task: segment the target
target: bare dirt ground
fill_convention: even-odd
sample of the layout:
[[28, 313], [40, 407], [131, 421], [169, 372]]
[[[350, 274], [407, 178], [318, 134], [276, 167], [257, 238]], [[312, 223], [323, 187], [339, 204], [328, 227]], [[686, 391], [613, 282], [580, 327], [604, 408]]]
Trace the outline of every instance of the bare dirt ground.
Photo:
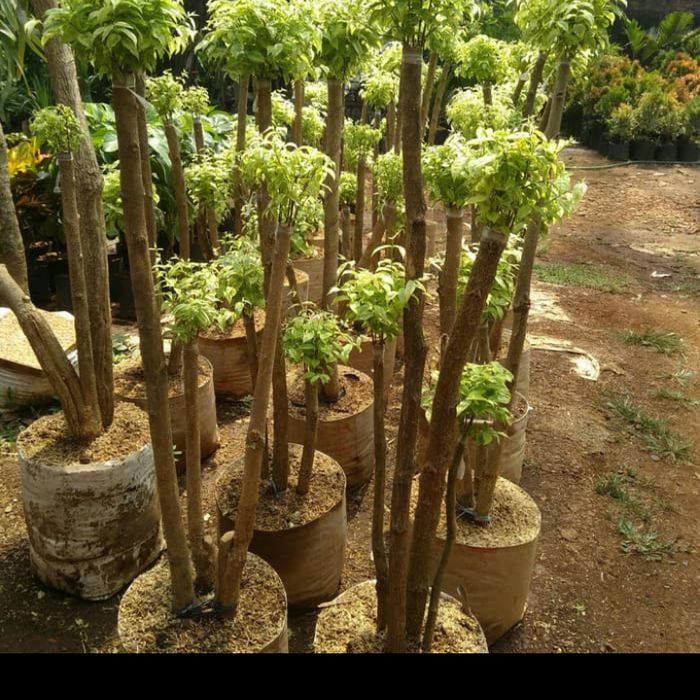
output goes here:
[[[597, 382], [579, 377], [567, 354], [533, 349], [530, 398], [532, 407], [522, 485], [542, 509], [543, 524], [528, 610], [523, 622], [493, 646], [491, 652], [700, 651], [700, 465], [700, 291], [700, 170], [689, 167], [630, 167], [576, 172], [590, 187], [577, 214], [555, 230], [543, 244], [538, 262], [543, 273], [552, 266], [572, 265], [602, 273], [616, 291], [572, 285], [537, 282], [531, 332], [535, 344], [543, 337], [569, 341], [594, 356], [601, 369]], [[6, 440], [0, 466], [0, 651], [119, 651], [116, 630], [118, 596], [102, 603], [83, 602], [43, 588], [31, 575], [17, 464]], [[348, 497], [349, 535], [342, 589], [374, 575], [369, 555], [372, 484]], [[218, 406], [223, 446], [205, 467], [206, 510], [214, 517], [211, 489], [217, 465], [233, 457], [241, 447], [243, 423], [241, 404], [223, 402]], [[680, 350], [664, 356], [650, 347], [625, 344], [618, 334], [628, 330], [639, 332], [651, 329], [673, 332], [684, 341]], [[290, 651], [309, 651], [316, 613], [290, 614]], [[400, 377], [397, 373], [388, 414], [390, 447], [393, 452], [400, 402]], [[588, 151], [571, 148], [566, 158], [574, 167], [605, 164], [605, 160]], [[629, 423], [616, 415], [610, 405], [638, 411]], [[438, 310], [432, 305], [427, 310], [427, 330], [433, 334]], [[16, 424], [7, 420], [0, 430], [10, 435]], [[668, 430], [645, 418], [666, 420]], [[683, 441], [692, 443], [684, 453]]]

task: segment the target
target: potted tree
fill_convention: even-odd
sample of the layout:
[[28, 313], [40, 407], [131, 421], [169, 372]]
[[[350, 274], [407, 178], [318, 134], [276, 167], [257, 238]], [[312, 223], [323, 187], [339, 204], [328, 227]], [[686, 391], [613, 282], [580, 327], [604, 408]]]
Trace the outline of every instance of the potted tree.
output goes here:
[[679, 159], [684, 162], [695, 162], [700, 161], [700, 95], [689, 101], [686, 105], [683, 112], [684, 124], [684, 133], [682, 139], [679, 140]]
[[630, 154], [630, 142], [634, 141], [636, 136], [633, 118], [634, 111], [631, 105], [624, 103], [614, 109], [606, 121], [607, 133], [610, 143], [608, 157], [613, 160], [621, 161], [625, 161], [629, 160]]
[[340, 255], [346, 258], [351, 257], [353, 248], [354, 228], [352, 224], [352, 216], [351, 211], [355, 206], [357, 194], [357, 177], [355, 173], [345, 171], [340, 174], [339, 187], [339, 204], [341, 208], [341, 238]]
[[[285, 488], [279, 488], [274, 479], [261, 480], [255, 529], [250, 548], [274, 567], [284, 583], [290, 605], [301, 607], [312, 607], [333, 597], [337, 591], [343, 567], [346, 533], [345, 475], [340, 465], [328, 455], [316, 450], [319, 416], [319, 388], [330, 379], [329, 368], [340, 362], [345, 362], [354, 341], [335, 316], [310, 304], [304, 306], [284, 327], [283, 344], [287, 360], [301, 367], [305, 418], [302, 445], [291, 442], [288, 480]], [[237, 505], [241, 490], [241, 461], [226, 468], [218, 477], [216, 491], [219, 527], [222, 532], [235, 527]]]
[[[0, 268], [0, 305], [10, 307], [64, 411], [40, 418], [19, 436], [18, 446], [25, 516], [30, 539], [30, 561], [35, 574], [47, 585], [92, 600], [111, 597], [157, 557], [163, 547], [151, 449], [145, 413], [134, 407], [119, 403], [109, 417], [103, 414], [96, 383], [86, 279], [90, 269], [83, 256], [72, 154], [76, 151], [84, 135], [72, 109], [64, 105], [39, 112], [33, 122], [33, 131], [59, 158], [64, 230], [66, 236], [80, 375], [76, 372], [46, 320], [2, 264]], [[110, 393], [108, 404], [114, 404]]]
[[493, 86], [498, 84], [506, 77], [507, 65], [501, 42], [485, 35], [478, 35], [460, 45], [456, 52], [457, 58], [456, 75], [480, 86], [482, 90], [484, 105], [493, 105]]

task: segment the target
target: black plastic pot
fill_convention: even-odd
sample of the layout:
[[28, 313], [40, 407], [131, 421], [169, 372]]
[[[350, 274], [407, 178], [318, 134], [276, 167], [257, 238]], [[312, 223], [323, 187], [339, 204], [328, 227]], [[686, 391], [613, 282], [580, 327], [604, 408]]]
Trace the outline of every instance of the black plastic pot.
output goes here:
[[655, 160], [656, 143], [648, 141], [633, 141], [630, 147], [630, 158], [634, 161], [651, 161]]
[[678, 160], [687, 163], [700, 162], [700, 144], [692, 141], [684, 137], [678, 141]]
[[119, 308], [118, 317], [127, 320], [136, 320], [136, 315], [134, 303], [133, 293], [130, 275], [128, 272], [120, 272], [116, 277], [118, 280], [118, 287], [119, 291], [118, 298]]
[[676, 143], [663, 143], [658, 145], [655, 152], [655, 157], [657, 161], [664, 162], [674, 162], [678, 160], [678, 151]]
[[606, 157], [608, 156], [610, 146], [610, 142], [606, 135], [603, 134], [599, 137], [597, 147], [598, 152], [603, 156]]
[[628, 161], [630, 158], [630, 143], [626, 142], [618, 143], [610, 142], [607, 156], [610, 159], [616, 161]]
[[68, 273], [68, 260], [60, 254], [57, 256], [52, 256], [48, 258], [48, 262], [51, 288], [53, 293], [56, 293], [56, 277]]
[[72, 302], [70, 280], [69, 275], [65, 273], [56, 274], [55, 280], [56, 300], [56, 306], [57, 310], [73, 311]]
[[110, 301], [114, 303], [118, 302], [119, 296], [119, 286], [120, 282], [118, 276], [122, 270], [122, 260], [120, 256], [108, 256], [109, 283], [110, 297]]
[[33, 261], [28, 264], [28, 278], [30, 297], [33, 302], [40, 305], [48, 303], [51, 298], [51, 293], [49, 268], [47, 263]]

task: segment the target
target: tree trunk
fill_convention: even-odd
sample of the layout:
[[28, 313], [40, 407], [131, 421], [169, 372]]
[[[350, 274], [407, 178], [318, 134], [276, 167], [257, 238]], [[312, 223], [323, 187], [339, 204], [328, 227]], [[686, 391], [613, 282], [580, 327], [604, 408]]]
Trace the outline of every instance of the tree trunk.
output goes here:
[[239, 602], [241, 576], [249, 544], [253, 534], [265, 442], [265, 431], [273, 367], [279, 327], [282, 316], [283, 285], [290, 240], [290, 228], [280, 224], [274, 251], [266, 309], [266, 322], [260, 350], [259, 367], [251, 414], [246, 439], [243, 482], [236, 517], [236, 528], [229, 551], [225, 553], [225, 565], [218, 567], [216, 599], [221, 616], [233, 618]]
[[493, 105], [493, 97], [492, 86], [489, 84], [483, 84], [482, 89], [483, 97], [485, 106], [489, 107]]
[[[269, 205], [270, 201], [266, 186], [263, 182], [259, 190], [258, 206], [259, 234], [263, 267], [265, 271], [265, 293], [268, 293], [269, 282], [274, 245], [274, 238], [277, 222], [269, 211]], [[266, 79], [256, 79], [256, 95], [257, 103], [256, 120], [259, 133], [263, 134], [272, 124], [271, 80]]]
[[[237, 113], [237, 125], [236, 152], [239, 153], [245, 149], [246, 125], [248, 90], [250, 80], [248, 75], [241, 77], [239, 83]], [[236, 236], [241, 236], [243, 224], [242, 218], [243, 196], [240, 175], [236, 167], [234, 174], [233, 191], [235, 196], [234, 231]]]
[[11, 309], [31, 346], [52, 388], [60, 400], [70, 434], [79, 439], [89, 439], [93, 436], [88, 429], [90, 422], [90, 412], [84, 399], [79, 377], [47, 322], [32, 303], [29, 297], [16, 282], [4, 264], [0, 264], [0, 303]]
[[352, 251], [348, 250], [346, 256], [358, 261], [362, 255], [364, 224], [365, 202], [366, 161], [366, 156], [362, 155], [358, 158], [357, 175], [357, 184], [355, 208], [355, 225]]
[[305, 87], [304, 80], [294, 80], [294, 95], [295, 117], [293, 125], [293, 140], [296, 145], [299, 146], [303, 145], [303, 130], [302, 126], [303, 122], [304, 92], [305, 92], [304, 87]]
[[[372, 228], [375, 226], [378, 218], [378, 193], [375, 176], [372, 173], [371, 200], [371, 222]], [[380, 114], [376, 111], [374, 118], [374, 128], [378, 130], [381, 122], [380, 118]], [[373, 156], [375, 161], [379, 155], [379, 143], [377, 143], [374, 148], [374, 152]], [[387, 146], [386, 150], [389, 150], [388, 141], [387, 139]], [[387, 129], [388, 127], [388, 114], [387, 116]]]
[[246, 336], [247, 350], [248, 354], [249, 366], [251, 377], [251, 385], [254, 393], [258, 369], [258, 360], [257, 337], [254, 318], [254, 314], [244, 311], [242, 315]]
[[318, 423], [319, 417], [318, 384], [305, 379], [305, 409], [306, 413], [305, 432], [303, 450], [298, 482], [296, 490], [298, 494], [303, 496], [308, 493], [315, 455], [315, 449]]
[[218, 226], [216, 213], [213, 208], [209, 207], [206, 210], [206, 215], [209, 232], [209, 241], [213, 252], [219, 250], [220, 244], [218, 233]]
[[514, 107], [517, 107], [517, 104], [520, 99], [526, 83], [527, 78], [527, 74], [525, 73], [520, 75], [517, 83], [513, 93], [512, 100]]
[[[404, 311], [405, 363], [402, 402], [397, 443], [396, 462], [392, 494], [387, 622], [387, 647], [389, 651], [400, 652], [406, 649], [406, 580], [409, 544], [408, 533], [412, 480], [415, 468], [415, 455], [425, 361], [427, 351], [423, 330], [424, 294], [418, 293]], [[400, 80], [401, 106], [404, 113], [402, 138], [404, 146], [403, 169], [404, 192], [406, 205], [405, 228], [407, 240], [406, 265], [406, 279], [420, 280], [423, 276], [426, 250], [425, 202], [423, 192], [420, 127], [420, 98], [422, 53], [420, 48], [404, 44]]]
[[[102, 200], [103, 177], [92, 143], [82, 102], [73, 55], [69, 47], [57, 38], [52, 38], [44, 46], [52, 88], [56, 102], [70, 107], [81, 125], [84, 137], [74, 156], [78, 206], [80, 213], [80, 231], [86, 274], [91, 292], [88, 299], [91, 327], [92, 343], [99, 401], [103, 424], [105, 428], [111, 424], [113, 416], [113, 375], [110, 297], [106, 242], [106, 231]], [[32, 6], [37, 17], [42, 20], [47, 10], [57, 6], [56, 0], [32, 0]]]
[[133, 93], [134, 83], [133, 76], [126, 76], [127, 80], [116, 78], [113, 87], [113, 101], [119, 146], [120, 176], [126, 235], [140, 342], [140, 348], [146, 388], [148, 413], [159, 497], [170, 568], [174, 611], [178, 612], [190, 605], [194, 598], [193, 576], [185, 531], [180, 513], [179, 497], [172, 446], [173, 442], [168, 397], [168, 383], [162, 341], [159, 310], [156, 301], [149, 252], [143, 197], [139, 146], [137, 101]]
[[439, 278], [439, 290], [440, 332], [444, 335], [450, 335], [456, 314], [458, 280], [461, 257], [463, 234], [463, 209], [447, 208], [447, 233], [444, 266]]
[[339, 400], [341, 391], [337, 364], [335, 364], [331, 367], [326, 367], [326, 371], [329, 377], [329, 380], [321, 385], [320, 391], [323, 398], [327, 403], [333, 403]]
[[[141, 173], [143, 185], [143, 197], [149, 246], [151, 250], [151, 264], [156, 263], [157, 230], [155, 210], [155, 203], [153, 193], [153, 180], [150, 157], [149, 135], [145, 109], [142, 101], [137, 101], [140, 157]], [[140, 98], [145, 98], [145, 75], [141, 73], [136, 76], [136, 93]]]
[[540, 117], [537, 128], [541, 131], [545, 132], [548, 124], [552, 106], [552, 98], [550, 97], [547, 101], [545, 105], [544, 109]]
[[17, 218], [11, 191], [9, 176], [7, 147], [3, 130], [0, 123], [0, 264], [6, 265], [10, 275], [25, 293], [29, 294], [27, 267], [22, 237]]
[[173, 179], [179, 238], [179, 252], [182, 259], [189, 260], [191, 256], [189, 215], [184, 171], [180, 155], [180, 148], [178, 135], [174, 124], [170, 121], [165, 124], [165, 131], [171, 163]]
[[387, 107], [386, 118], [386, 129], [385, 133], [386, 147], [386, 153], [394, 148], [395, 141], [396, 121], [396, 105], [392, 100]]
[[512, 373], [513, 378], [508, 387], [511, 392], [511, 407], [515, 399], [515, 389], [519, 372], [521, 359], [527, 332], [529, 312], [531, 305], [530, 295], [532, 274], [541, 225], [540, 220], [536, 217], [529, 224], [525, 235], [513, 299], [513, 318], [512, 331], [505, 366]]
[[[282, 345], [281, 324], [277, 325], [277, 347], [275, 355], [273, 374], [273, 442], [272, 473], [276, 488], [280, 491], [285, 491], [288, 485], [289, 467], [288, 433], [289, 413], [289, 403], [286, 379], [286, 364]], [[266, 315], [266, 326], [269, 321]]]
[[438, 566], [432, 584], [427, 619], [425, 626], [422, 643], [422, 650], [426, 653], [430, 652], [432, 645], [445, 572], [447, 568], [457, 533], [456, 510], [456, 489], [457, 477], [463, 457], [470, 427], [474, 419], [465, 422], [449, 469], [445, 501], [446, 523], [446, 539]]
[[430, 56], [422, 100], [421, 115], [421, 141], [425, 131], [429, 114], [430, 103], [437, 64], [438, 56], [434, 51]]
[[376, 574], [377, 610], [377, 634], [386, 628], [386, 612], [388, 605], [388, 581], [389, 567], [384, 538], [385, 486], [386, 458], [386, 441], [384, 415], [384, 359], [385, 341], [374, 339], [373, 344], [373, 372], [374, 394], [373, 417], [374, 427], [375, 477], [372, 520], [372, 550]]
[[565, 105], [567, 89], [571, 70], [571, 65], [569, 57], [564, 57], [558, 62], [557, 74], [551, 102], [550, 112], [545, 131], [545, 135], [550, 139], [555, 139], [559, 137], [561, 127], [561, 123]]
[[396, 122], [394, 139], [394, 143], [393, 147], [396, 154], [400, 154], [402, 149], [402, 132], [403, 134], [402, 126], [402, 122], [404, 117], [402, 108], [401, 107], [401, 99], [400, 97], [396, 117]]
[[202, 509], [201, 463], [200, 440], [200, 415], [198, 401], [199, 373], [198, 368], [198, 341], [196, 340], [183, 344], [183, 380], [186, 411], [186, 465], [187, 517], [190, 547], [195, 571], [195, 585], [202, 590], [211, 590], [214, 582], [213, 573], [213, 562], [205, 546], [204, 537], [204, 523]]
[[370, 239], [357, 264], [358, 268], [372, 269], [372, 263], [375, 262], [374, 253], [377, 247], [381, 245], [384, 235], [387, 231], [387, 223], [390, 218], [395, 219], [395, 205], [389, 203], [385, 203], [383, 209], [382, 216], [373, 228]]
[[[486, 458], [480, 463], [486, 468], [482, 471], [478, 467], [474, 474], [475, 522], [482, 524], [489, 523], [489, 515], [493, 500], [493, 496], [498, 476], [498, 468], [504, 440], [500, 439], [486, 449]], [[493, 428], [500, 432], [507, 433], [509, 425], [496, 423]]]
[[352, 228], [350, 206], [343, 206], [341, 212], [341, 243], [340, 254], [348, 259], [352, 259], [354, 246], [354, 236]]
[[335, 169], [334, 175], [329, 175], [326, 181], [327, 189], [324, 200], [324, 262], [322, 308], [326, 309], [330, 308], [331, 300], [328, 296], [329, 290], [336, 284], [338, 263], [338, 234], [339, 204], [338, 181], [341, 166], [340, 159], [344, 117], [343, 112], [343, 84], [341, 80], [329, 78], [327, 82], [328, 86], [328, 110], [326, 122], [326, 153], [333, 162]]
[[428, 138], [428, 142], [431, 146], [435, 144], [436, 137], [440, 114], [442, 109], [442, 104], [447, 86], [449, 75], [451, 68], [451, 64], [447, 61], [443, 67], [439, 82], [436, 90], [436, 94], [431, 117]]
[[424, 463], [421, 467], [418, 500], [415, 516], [408, 580], [407, 621], [407, 635], [417, 637], [421, 630], [430, 580], [428, 563], [439, 519], [440, 506], [444, 493], [446, 472], [450, 464], [457, 438], [457, 421], [456, 410], [461, 374], [468, 357], [469, 348], [475, 340], [479, 331], [481, 314], [496, 274], [498, 262], [505, 247], [506, 235], [485, 228], [480, 245], [457, 317], [445, 349], [432, 407], [432, 415]]
[[536, 101], [537, 93], [542, 77], [548, 54], [547, 52], [541, 51], [539, 54], [532, 72], [527, 93], [522, 112], [524, 118], [526, 119], [533, 115]]
[[85, 402], [88, 423], [84, 430], [94, 438], [101, 433], [103, 426], [99, 404], [93, 352], [85, 268], [81, 242], [79, 223], [80, 216], [78, 210], [72, 156], [68, 153], [58, 155], [58, 159], [61, 182], [61, 196], [64, 232], [69, 266], [69, 274], [79, 366], [80, 381]]

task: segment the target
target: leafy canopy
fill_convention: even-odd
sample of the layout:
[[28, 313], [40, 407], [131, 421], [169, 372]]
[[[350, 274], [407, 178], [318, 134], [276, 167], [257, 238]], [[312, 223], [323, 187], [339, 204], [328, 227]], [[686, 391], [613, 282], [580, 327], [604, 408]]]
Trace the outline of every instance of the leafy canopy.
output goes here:
[[360, 157], [366, 157], [373, 153], [375, 147], [381, 139], [381, 131], [367, 124], [353, 122], [351, 119], [346, 119], [344, 127], [344, 149], [343, 154], [348, 167], [354, 169], [357, 167]]
[[208, 208], [213, 209], [219, 219], [229, 210], [229, 200], [232, 194], [232, 170], [226, 166], [227, 159], [225, 154], [214, 154], [205, 151], [201, 154], [197, 154], [196, 159], [184, 169], [187, 191], [196, 209]]
[[357, 175], [353, 172], [342, 171], [340, 175], [339, 186], [339, 200], [341, 206], [349, 206], [354, 205], [357, 193]]
[[182, 78], [173, 76], [171, 71], [167, 70], [157, 77], [150, 77], [146, 79], [146, 96], [157, 112], [165, 122], [171, 122], [176, 111], [182, 109], [183, 105], [183, 97], [184, 87]]
[[480, 127], [501, 130], [517, 126], [520, 121], [519, 113], [514, 109], [511, 96], [505, 90], [497, 89], [493, 91], [493, 105], [485, 105], [482, 92], [476, 89], [464, 89], [455, 91], [446, 107], [446, 117], [451, 127], [457, 131], [466, 139], [473, 139]]
[[57, 154], [74, 152], [78, 147], [83, 136], [80, 124], [71, 109], [65, 105], [58, 105], [54, 107], [48, 107], [38, 111], [32, 120], [31, 128], [39, 143], [45, 146], [50, 152]]
[[78, 60], [91, 64], [100, 75], [121, 77], [142, 71], [149, 72], [154, 70], [159, 59], [182, 51], [193, 37], [193, 21], [186, 13], [181, 0], [62, 0], [59, 7], [48, 10], [44, 22], [43, 42], [57, 36], [71, 46]]
[[314, 16], [310, 4], [295, 0], [284, 2], [277, 0], [210, 0], [208, 5], [209, 17], [204, 38], [199, 47], [210, 61], [221, 64], [226, 72], [235, 79], [248, 75], [266, 79], [281, 79], [286, 82], [292, 79], [302, 78], [312, 72], [314, 54], [320, 47], [320, 34], [314, 22]]
[[330, 378], [329, 369], [338, 363], [346, 363], [350, 353], [358, 344], [335, 314], [321, 310], [309, 303], [302, 308], [299, 314], [285, 324], [282, 340], [285, 355], [290, 362], [303, 365], [305, 369], [304, 378], [308, 381], [326, 383]]
[[244, 314], [252, 316], [255, 309], [260, 309], [265, 307], [264, 284], [264, 272], [260, 262], [259, 249], [251, 240], [242, 237], [226, 243], [224, 254], [211, 263], [215, 271], [216, 281], [216, 294], [220, 308], [217, 322], [220, 328], [224, 328]]
[[361, 98], [366, 101], [369, 107], [375, 109], [381, 109], [396, 101], [398, 95], [399, 85], [399, 77], [394, 73], [386, 70], [376, 69], [370, 71], [364, 79], [360, 92]]
[[393, 151], [390, 151], [377, 157], [373, 164], [372, 168], [379, 197], [379, 202], [389, 201], [397, 204], [403, 201], [403, 161], [401, 155], [397, 154]]
[[496, 85], [504, 79], [508, 70], [507, 55], [500, 41], [484, 35], [478, 35], [461, 45], [456, 50], [457, 64], [455, 68], [456, 75], [480, 85]]
[[400, 331], [400, 322], [404, 309], [416, 292], [424, 289], [419, 280], [406, 280], [404, 264], [386, 259], [379, 262], [375, 271], [357, 268], [353, 261], [344, 264], [339, 271], [339, 277], [342, 281], [342, 285], [334, 290], [338, 295], [335, 302], [346, 304], [346, 320], [353, 324], [358, 324], [375, 340], [383, 342], [397, 337]]
[[207, 114], [210, 110], [209, 97], [207, 88], [200, 86], [193, 86], [184, 90], [182, 94], [182, 109], [197, 117]]
[[443, 145], [428, 147], [423, 151], [423, 173], [426, 185], [432, 199], [437, 201], [446, 206], [460, 209], [464, 207], [469, 197], [469, 150], [463, 138], [456, 134], [452, 134]]
[[[460, 421], [473, 421], [469, 430], [469, 437], [481, 445], [488, 445], [495, 439], [499, 439], [503, 434], [495, 430], [494, 423], [507, 424], [511, 421], [511, 415], [507, 408], [511, 397], [507, 385], [512, 379], [512, 374], [497, 361], [485, 364], [466, 363], [460, 379], [457, 415]], [[439, 375], [439, 371], [432, 371], [431, 376], [431, 384], [423, 394], [422, 403], [430, 422], [435, 389]]]

